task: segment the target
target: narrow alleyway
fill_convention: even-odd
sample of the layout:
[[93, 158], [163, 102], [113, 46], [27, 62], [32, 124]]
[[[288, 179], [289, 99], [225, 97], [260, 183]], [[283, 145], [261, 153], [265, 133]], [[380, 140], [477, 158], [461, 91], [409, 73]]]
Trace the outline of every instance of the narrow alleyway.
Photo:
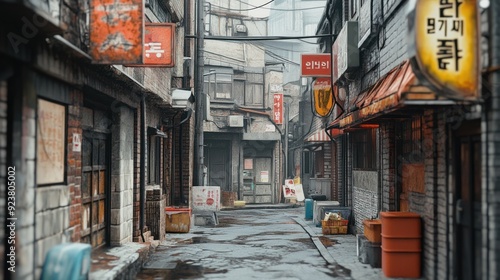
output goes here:
[[[329, 265], [321, 255], [308, 234], [304, 228], [293, 219], [302, 213], [298, 209], [269, 209], [265, 210], [244, 210], [224, 211], [219, 214], [219, 225], [215, 227], [193, 227], [188, 234], [167, 234], [167, 238], [150, 257], [143, 270], [137, 275], [137, 279], [287, 279], [349, 279], [351, 271], [338, 265]], [[330, 238], [325, 237], [320, 239], [326, 247], [332, 246]]]

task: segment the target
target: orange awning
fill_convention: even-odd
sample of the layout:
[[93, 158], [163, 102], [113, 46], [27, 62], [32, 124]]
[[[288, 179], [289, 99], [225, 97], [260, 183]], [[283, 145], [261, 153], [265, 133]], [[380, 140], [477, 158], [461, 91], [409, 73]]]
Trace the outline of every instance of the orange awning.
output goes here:
[[[393, 69], [383, 77], [374, 85], [364, 92], [359, 94], [348, 107], [354, 107], [359, 109], [346, 114], [338, 120], [339, 124], [338, 128], [346, 128], [398, 109], [406, 105], [415, 104], [425, 104], [418, 101], [424, 101], [432, 105], [452, 104], [453, 102], [439, 98], [428, 88], [419, 84], [417, 78], [412, 70], [409, 60], [407, 60]], [[444, 100], [449, 103], [443, 103]]]
[[[330, 142], [331, 140], [324, 129], [320, 129], [318, 130], [306, 137], [305, 141], [308, 142]], [[332, 137], [336, 137], [342, 134], [342, 130], [338, 129], [332, 129], [330, 130], [330, 134]]]

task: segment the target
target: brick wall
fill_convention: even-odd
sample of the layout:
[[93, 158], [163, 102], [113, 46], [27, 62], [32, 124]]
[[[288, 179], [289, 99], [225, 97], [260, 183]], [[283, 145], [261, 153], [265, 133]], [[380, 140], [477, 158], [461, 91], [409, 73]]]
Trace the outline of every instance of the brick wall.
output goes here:
[[383, 123], [380, 127], [380, 138], [382, 149], [381, 153], [382, 153], [381, 171], [382, 181], [382, 211], [392, 211], [396, 210], [395, 203], [395, 176], [396, 172], [395, 167], [395, 142], [394, 144], [395, 136], [395, 123]]
[[[385, 45], [380, 51], [380, 76], [383, 76], [399, 64], [405, 59], [407, 59], [407, 45], [406, 41], [407, 27], [406, 11], [407, 9], [408, 1], [406, 1], [398, 10], [391, 14], [389, 18], [386, 18], [385, 29]], [[383, 8], [387, 10], [387, 7]]]

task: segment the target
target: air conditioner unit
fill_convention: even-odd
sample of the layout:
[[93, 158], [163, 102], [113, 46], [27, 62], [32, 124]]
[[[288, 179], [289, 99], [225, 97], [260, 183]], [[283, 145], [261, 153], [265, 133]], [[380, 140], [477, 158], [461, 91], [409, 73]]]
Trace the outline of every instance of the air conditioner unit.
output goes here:
[[243, 127], [243, 116], [241, 115], [230, 115], [228, 118], [229, 127]]
[[235, 24], [235, 32], [240, 33], [247, 33], [247, 27], [245, 25], [241, 24], [237, 24], [236, 26]]

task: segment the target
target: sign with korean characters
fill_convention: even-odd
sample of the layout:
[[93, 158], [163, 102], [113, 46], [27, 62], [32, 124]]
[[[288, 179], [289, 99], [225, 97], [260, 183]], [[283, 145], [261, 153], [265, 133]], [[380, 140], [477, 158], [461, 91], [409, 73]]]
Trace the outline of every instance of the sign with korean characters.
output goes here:
[[463, 100], [474, 100], [479, 98], [480, 66], [478, 50], [479, 50], [478, 5], [477, 0], [419, 0], [414, 3], [414, 7], [408, 15], [409, 29], [409, 51], [414, 71], [420, 78], [428, 82], [436, 94]]
[[92, 62], [100, 64], [141, 64], [143, 61], [144, 28], [143, 11], [143, 0], [91, 0], [90, 11], [90, 53], [92, 57]]
[[313, 83], [313, 95], [314, 113], [321, 117], [329, 116], [334, 106], [332, 87], [330, 78], [317, 78]]
[[321, 54], [301, 54], [301, 76], [306, 77], [331, 77], [331, 55], [326, 53]]
[[273, 110], [273, 121], [277, 124], [282, 124], [283, 122], [283, 94], [281, 93], [276, 93], [275, 95], [274, 93]]

